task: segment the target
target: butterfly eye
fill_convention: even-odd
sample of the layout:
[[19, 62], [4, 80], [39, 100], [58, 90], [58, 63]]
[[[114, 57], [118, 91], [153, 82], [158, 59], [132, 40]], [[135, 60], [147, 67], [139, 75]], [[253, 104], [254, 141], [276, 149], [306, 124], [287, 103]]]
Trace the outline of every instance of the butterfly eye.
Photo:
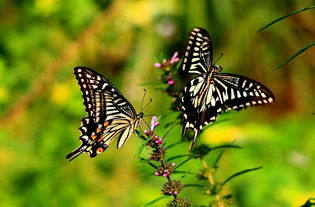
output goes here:
[[221, 72], [222, 71], [222, 67], [217, 65], [214, 65], [213, 67], [216, 72]]

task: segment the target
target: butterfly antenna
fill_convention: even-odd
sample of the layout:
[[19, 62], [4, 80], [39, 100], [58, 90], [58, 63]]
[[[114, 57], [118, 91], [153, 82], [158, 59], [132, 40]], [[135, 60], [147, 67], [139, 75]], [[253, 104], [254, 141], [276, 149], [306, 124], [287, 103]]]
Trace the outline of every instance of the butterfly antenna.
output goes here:
[[214, 65], [223, 57], [224, 53], [221, 53], [221, 54], [214, 63]]
[[144, 90], [144, 92], [141, 102], [140, 108], [140, 112], [144, 111], [142, 110], [143, 108], [142, 109], [143, 105], [144, 99], [146, 95], [146, 89], [142, 89]]
[[152, 98], [150, 98], [149, 102], [141, 109], [143, 110], [152, 102]]

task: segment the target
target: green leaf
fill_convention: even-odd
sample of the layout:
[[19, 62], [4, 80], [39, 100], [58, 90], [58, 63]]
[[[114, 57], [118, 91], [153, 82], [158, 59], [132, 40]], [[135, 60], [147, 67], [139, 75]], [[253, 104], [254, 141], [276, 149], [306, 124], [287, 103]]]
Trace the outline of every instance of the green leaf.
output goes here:
[[243, 170], [232, 175], [225, 180], [221, 185], [222, 186], [223, 186], [232, 179], [243, 174], [253, 171], [258, 170], [262, 168], [262, 167], [263, 166], [249, 169]]
[[313, 6], [306, 7], [302, 9], [294, 11], [284, 16], [278, 18], [274, 20], [260, 29], [255, 33], [257, 33], [276, 23], [277, 22], [278, 22], [290, 16], [304, 11], [315, 8], [315, 5], [311, 5]]
[[167, 146], [165, 147], [168, 149], [169, 149], [178, 145], [182, 143], [185, 143], [187, 141], [181, 141], [174, 143]]
[[150, 140], [151, 139], [146, 139], [148, 140], [144, 141], [138, 149], [136, 154], [136, 158], [139, 158], [142, 152], [146, 146], [147, 144]]
[[176, 120], [178, 121], [172, 122], [169, 126], [168, 124], [168, 128], [167, 128], [165, 133], [163, 137], [161, 138], [164, 139], [167, 135], [180, 121], [181, 120]]
[[189, 158], [180, 163], [179, 165], [174, 168], [174, 171], [184, 164], [192, 159], [196, 158], [196, 156], [193, 156]]
[[135, 130], [134, 131], [139, 138], [144, 141], [147, 141], [147, 138], [146, 137], [142, 132], [137, 129]]
[[315, 44], [315, 42], [314, 42], [310, 44], [301, 49], [289, 58], [283, 63], [277, 66], [273, 71], [277, 70], [288, 63], [289, 62], [302, 53], [308, 49], [314, 46]]
[[162, 196], [151, 201], [150, 202], [143, 205], [141, 206], [144, 207], [151, 206], [151, 205], [160, 201], [170, 196], [166, 195], [163, 195], [165, 196]]
[[243, 148], [237, 145], [230, 144], [226, 144], [224, 145], [220, 145], [212, 148], [211, 150], [221, 149], [224, 148], [222, 149], [228, 148], [232, 148], [241, 149]]
[[174, 171], [171, 173], [176, 174], [185, 174], [196, 175], [198, 174], [194, 172], [184, 171]]
[[139, 157], [139, 161], [142, 161], [147, 163], [151, 166], [156, 169], [158, 169], [158, 167], [148, 160], [142, 157]]
[[190, 156], [190, 154], [184, 154], [182, 155], [177, 155], [169, 158], [165, 161], [171, 161], [175, 159], [185, 157]]
[[207, 186], [206, 185], [196, 184], [186, 184], [182, 187], [186, 188], [184, 187], [194, 187], [203, 188], [207, 188]]
[[218, 155], [216, 159], [212, 165], [213, 168], [216, 168], [218, 163], [222, 157], [225, 151], [226, 150], [222, 150], [219, 155]]
[[182, 58], [179, 60], [180, 61], [176, 63], [176, 66], [174, 71], [178, 71], [183, 61], [183, 58]]

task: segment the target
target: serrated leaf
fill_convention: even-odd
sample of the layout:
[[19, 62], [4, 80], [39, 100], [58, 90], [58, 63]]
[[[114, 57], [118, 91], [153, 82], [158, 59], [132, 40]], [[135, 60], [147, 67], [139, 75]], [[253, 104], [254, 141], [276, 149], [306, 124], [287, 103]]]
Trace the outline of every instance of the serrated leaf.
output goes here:
[[243, 170], [232, 175], [225, 180], [221, 185], [222, 186], [223, 186], [232, 179], [236, 177], [252, 171], [258, 170], [262, 168], [262, 167], [263, 166], [249, 169]]
[[315, 44], [315, 42], [314, 42], [310, 44], [301, 49], [289, 58], [283, 63], [277, 66], [273, 71], [277, 70], [285, 65], [295, 58], [302, 53], [308, 49], [314, 46]]
[[143, 205], [142, 206], [142, 207], [146, 207], [151, 206], [151, 205], [160, 201], [170, 196], [166, 195], [163, 195], [165, 196], [162, 196], [151, 201], [150, 202]]
[[301, 12], [311, 9], [315, 8], [315, 5], [311, 5], [313, 6], [306, 7], [302, 9], [297, 10], [287, 14], [288, 15], [285, 15], [274, 20], [263, 27], [256, 32], [257, 33], [276, 23], [277, 22], [278, 22], [288, 17]]

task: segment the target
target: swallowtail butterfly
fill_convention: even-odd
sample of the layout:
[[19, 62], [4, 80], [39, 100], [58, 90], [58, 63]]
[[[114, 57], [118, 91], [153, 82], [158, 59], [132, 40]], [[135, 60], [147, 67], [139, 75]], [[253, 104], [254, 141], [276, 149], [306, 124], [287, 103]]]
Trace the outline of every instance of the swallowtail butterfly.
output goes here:
[[116, 135], [120, 134], [117, 144], [117, 148], [122, 147], [132, 133], [139, 125], [144, 115], [141, 111], [138, 115], [133, 106], [123, 96], [116, 87], [100, 74], [88, 68], [82, 67], [76, 67], [74, 70], [74, 74], [77, 80], [81, 90], [87, 115], [81, 121], [81, 125], [79, 129], [81, 133], [80, 139], [81, 141], [81, 145], [65, 157], [70, 160], [70, 161], [79, 155], [84, 152], [89, 154], [92, 158], [106, 150], [113, 139]]
[[238, 75], [225, 73], [219, 73], [222, 69], [221, 67], [213, 63], [213, 44], [209, 34], [204, 28], [195, 28], [190, 32], [188, 43], [186, 49], [182, 66], [182, 71], [197, 75], [191, 81], [187, 83], [183, 90], [183, 95], [180, 99], [183, 118], [183, 128], [182, 132], [183, 136], [188, 128], [194, 130], [194, 139], [191, 145], [192, 148], [197, 136], [205, 125], [207, 125], [215, 121], [217, 117], [221, 112], [225, 112], [229, 110], [240, 110], [249, 106], [255, 106], [268, 104], [274, 101], [274, 96], [270, 90], [262, 84], [249, 78]]

